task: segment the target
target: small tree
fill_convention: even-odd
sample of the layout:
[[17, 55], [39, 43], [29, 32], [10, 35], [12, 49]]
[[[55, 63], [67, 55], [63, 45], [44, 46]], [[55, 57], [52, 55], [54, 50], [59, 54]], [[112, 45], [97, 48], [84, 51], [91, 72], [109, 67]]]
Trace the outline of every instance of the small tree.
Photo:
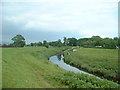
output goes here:
[[49, 44], [47, 42], [45, 45], [46, 48], [49, 48]]
[[45, 39], [43, 42], [43, 46], [46, 46], [44, 47], [49, 48], [49, 44]]
[[65, 42], [63, 43], [65, 47], [67, 44], [67, 38], [65, 36], [63, 40]]
[[62, 43], [60, 39], [56, 42], [58, 42], [58, 45], [56, 46], [61, 47], [62, 45]]
[[31, 43], [30, 42], [30, 46], [33, 46], [35, 44]]
[[18, 34], [20, 35], [17, 35], [10, 40], [13, 40], [14, 44], [13, 42], [13, 45], [19, 47], [24, 47], [25, 43], [25, 39], [22, 35]]

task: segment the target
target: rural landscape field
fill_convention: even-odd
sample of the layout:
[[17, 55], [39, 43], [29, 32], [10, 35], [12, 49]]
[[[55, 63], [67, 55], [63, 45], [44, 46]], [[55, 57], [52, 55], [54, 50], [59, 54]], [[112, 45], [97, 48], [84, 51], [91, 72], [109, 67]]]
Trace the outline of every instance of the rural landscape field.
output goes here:
[[118, 32], [120, 9], [119, 5], [118, 0], [2, 0], [0, 3], [0, 13], [1, 11], [0, 19], [2, 20], [0, 24], [1, 28], [0, 37], [0, 54], [0, 88], [13, 90], [18, 88], [25, 89], [23, 88], [30, 89], [36, 88], [41, 89], [65, 89], [63, 88], [72, 89], [84, 89], [82, 88], [91, 89], [95, 88], [106, 89], [119, 89], [120, 85], [119, 64], [120, 36], [120, 32]]
[[[103, 79], [97, 79], [96, 77], [84, 74], [78, 73], [73, 73], [62, 69], [56, 65], [48, 61], [48, 58], [53, 55], [56, 55], [62, 53], [63, 50], [68, 49], [68, 47], [60, 47], [62, 48], [52, 47], [48, 48], [42, 47], [25, 47], [23, 48], [3, 48], [3, 88], [69, 88], [67, 87], [72, 88], [116, 88], [118, 87], [117, 83], [109, 80]], [[100, 58], [96, 60], [95, 59], [95, 58], [91, 56], [91, 57], [89, 60], [85, 57], [83, 56], [86, 54], [80, 52], [83, 51], [86, 52], [84, 51], [91, 50], [96, 51], [96, 49], [88, 48], [86, 49], [78, 49], [78, 51], [76, 53], [79, 52], [79, 53], [81, 57], [79, 60], [79, 55], [75, 54], [77, 56], [72, 56], [72, 60], [73, 58], [74, 62], [78, 62], [77, 64], [85, 67], [86, 65], [87, 67], [85, 68], [90, 68], [94, 70], [95, 71], [96, 70], [103, 69], [103, 73], [105, 68], [105, 71], [107, 66], [108, 72], [106, 72], [106, 75], [116, 75], [117, 71], [117, 50], [107, 50], [103, 49], [104, 51], [108, 51], [107, 52], [103, 58], [100, 59]], [[113, 53], [114, 52], [115, 57], [114, 57], [111, 59], [109, 59], [109, 53]], [[101, 52], [102, 49], [98, 49], [97, 48], [97, 52], [93, 53], [94, 55], [100, 52]], [[96, 67], [95, 69], [90, 66], [95, 65]], [[93, 62], [95, 63], [92, 63], [92, 59], [96, 61]], [[75, 53], [71, 53], [71, 55], [75, 55], [73, 54]], [[79, 62], [82, 62], [80, 65]], [[102, 60], [102, 62], [99, 61]], [[114, 65], [113, 66], [113, 67], [110, 66]], [[109, 62], [109, 66], [108, 64]], [[101, 65], [101, 69], [100, 67]]]

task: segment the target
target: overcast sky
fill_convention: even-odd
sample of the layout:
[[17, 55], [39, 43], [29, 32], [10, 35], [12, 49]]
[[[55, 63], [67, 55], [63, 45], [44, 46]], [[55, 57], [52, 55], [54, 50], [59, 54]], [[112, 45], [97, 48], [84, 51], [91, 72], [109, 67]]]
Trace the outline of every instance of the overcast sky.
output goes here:
[[98, 35], [102, 37], [113, 37], [118, 36], [118, 0], [2, 0], [2, 28], [3, 42], [11, 42], [11, 38], [18, 34], [20, 34], [24, 36], [26, 40], [27, 43], [33, 42], [44, 41], [42, 40], [52, 41], [60, 39], [63, 39], [63, 37], [73, 37], [77, 38], [90, 37], [94, 35]]

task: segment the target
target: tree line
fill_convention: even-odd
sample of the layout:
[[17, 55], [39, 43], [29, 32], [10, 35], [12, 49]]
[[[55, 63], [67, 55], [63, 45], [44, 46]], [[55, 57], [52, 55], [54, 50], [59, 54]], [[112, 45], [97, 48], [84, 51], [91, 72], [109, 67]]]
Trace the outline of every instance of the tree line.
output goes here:
[[48, 42], [45, 40], [42, 42], [38, 42], [29, 44], [28, 46], [47, 46], [47, 47], [51, 46], [55, 46], [59, 47], [64, 46], [79, 46], [89, 48], [96, 47], [107, 48], [114, 49], [120, 46], [120, 38], [117, 37], [111, 38], [106, 37], [108, 38], [102, 38], [99, 36], [93, 36], [90, 38], [82, 38], [78, 39], [74, 38], [66, 38], [65, 36], [62, 43], [60, 39], [56, 41]]
[[102, 38], [99, 36], [93, 36], [89, 38], [79, 38], [81, 39], [73, 38], [74, 37], [70, 38], [64, 37], [63, 39], [63, 43], [60, 39], [56, 41], [49, 42], [45, 40], [42, 42], [38, 42], [27, 44], [25, 42], [25, 38], [21, 35], [17, 35], [11, 39], [13, 42], [14, 43], [9, 44], [9, 46], [13, 46], [20, 47], [29, 46], [33, 47], [44, 46], [47, 48], [49, 48], [49, 46], [61, 47], [62, 46], [78, 46], [87, 48], [91, 48], [95, 47], [104, 48], [112, 49], [119, 48], [120, 44], [120, 38], [116, 37], [112, 38], [106, 37], [107, 38]]

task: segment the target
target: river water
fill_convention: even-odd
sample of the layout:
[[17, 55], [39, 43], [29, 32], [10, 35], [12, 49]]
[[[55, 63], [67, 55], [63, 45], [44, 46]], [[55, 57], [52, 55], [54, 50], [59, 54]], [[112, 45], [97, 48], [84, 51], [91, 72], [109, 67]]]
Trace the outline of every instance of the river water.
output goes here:
[[59, 55], [57, 56], [51, 56], [49, 59], [49, 61], [53, 63], [58, 65], [60, 67], [66, 70], [77, 73], [82, 73], [87, 74], [93, 76], [95, 76], [95, 77], [100, 79], [100, 78], [92, 74], [86, 72], [79, 69], [68, 64], [64, 62], [63, 58], [65, 57], [63, 55]]

